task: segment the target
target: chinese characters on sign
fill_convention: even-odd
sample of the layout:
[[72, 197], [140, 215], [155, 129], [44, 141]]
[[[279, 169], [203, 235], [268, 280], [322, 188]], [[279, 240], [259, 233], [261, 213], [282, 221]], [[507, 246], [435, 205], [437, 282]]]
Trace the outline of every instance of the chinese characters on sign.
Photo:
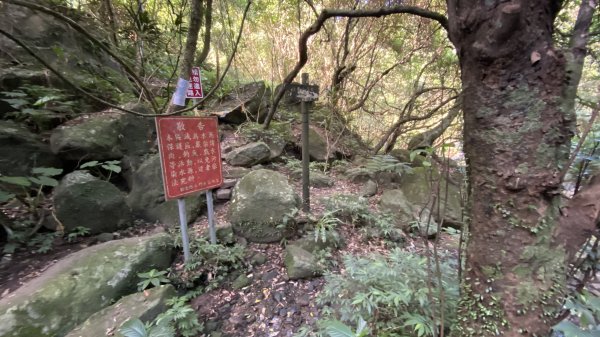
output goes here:
[[156, 121], [164, 187], [167, 199], [179, 198], [199, 191], [212, 189], [221, 185], [223, 180], [221, 166], [220, 147], [216, 117], [157, 117]]
[[201, 81], [200, 68], [198, 67], [192, 67], [192, 71], [186, 97], [189, 98], [203, 98], [203, 93]]

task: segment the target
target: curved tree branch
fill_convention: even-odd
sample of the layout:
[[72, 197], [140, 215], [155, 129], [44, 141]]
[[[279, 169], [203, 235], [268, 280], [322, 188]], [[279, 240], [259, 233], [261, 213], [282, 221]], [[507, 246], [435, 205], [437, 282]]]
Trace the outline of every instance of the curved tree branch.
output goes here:
[[44, 6], [24, 1], [16, 0], [0, 0], [0, 2], [4, 2], [42, 12], [50, 15], [64, 22], [65, 22], [75, 30], [83, 35], [101, 49], [110, 55], [115, 61], [121, 65], [124, 69], [137, 83], [140, 86], [150, 102], [155, 113], [158, 113], [158, 107], [153, 95], [136, 73], [136, 72], [108, 47], [88, 32], [80, 25], [72, 19]]
[[151, 115], [139, 113], [132, 110], [126, 109], [100, 98], [92, 94], [78, 86], [68, 79], [57, 70], [39, 56], [33, 50], [11, 34], [7, 32], [0, 28], [0, 33], [8, 38], [14, 42], [21, 47], [44, 66], [53, 73], [60, 79], [71, 87], [85, 96], [95, 101], [107, 106], [129, 113], [140, 116], [148, 117], [157, 115]]
[[198, 56], [196, 60], [196, 64], [201, 65], [206, 59], [209, 53], [210, 49], [211, 38], [212, 24], [212, 10], [213, 0], [207, 0], [205, 11], [205, 24], [204, 22], [205, 29], [203, 41], [203, 48]]
[[264, 129], [268, 128], [279, 103], [289, 85], [308, 61], [308, 49], [307, 44], [310, 37], [320, 31], [326, 20], [335, 17], [359, 18], [364, 17], [380, 17], [395, 14], [401, 14], [403, 13], [416, 15], [436, 21], [447, 30], [448, 28], [448, 20], [444, 15], [418, 7], [399, 5], [398, 6], [384, 7], [377, 9], [350, 10], [336, 9], [326, 9], [322, 11], [315, 22], [303, 32], [299, 40], [299, 59], [292, 71], [287, 75], [275, 97], [264, 123]]

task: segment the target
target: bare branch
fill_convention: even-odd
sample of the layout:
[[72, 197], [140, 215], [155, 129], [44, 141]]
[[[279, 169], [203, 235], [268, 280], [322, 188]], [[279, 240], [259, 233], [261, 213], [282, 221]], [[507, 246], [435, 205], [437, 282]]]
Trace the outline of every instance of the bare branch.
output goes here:
[[448, 28], [448, 20], [444, 15], [418, 7], [400, 5], [391, 7], [384, 7], [377, 9], [349, 10], [339, 9], [326, 9], [321, 12], [317, 19], [311, 26], [306, 29], [300, 37], [298, 50], [299, 54], [299, 59], [292, 71], [287, 75], [275, 97], [264, 123], [264, 128], [268, 128], [279, 103], [289, 85], [308, 61], [308, 50], [307, 46], [308, 40], [311, 36], [319, 32], [326, 20], [335, 17], [359, 18], [364, 17], [380, 17], [395, 14], [411, 14], [434, 20], [447, 30]]
[[140, 116], [149, 117], [157, 115], [152, 115], [139, 113], [132, 110], [126, 109], [102, 99], [88, 92], [75, 84], [64, 76], [57, 70], [44, 60], [38, 55], [29, 47], [17, 38], [0, 28], [0, 33], [16, 43], [48, 69], [64, 82], [85, 96], [95, 101], [107, 106], [129, 113]]

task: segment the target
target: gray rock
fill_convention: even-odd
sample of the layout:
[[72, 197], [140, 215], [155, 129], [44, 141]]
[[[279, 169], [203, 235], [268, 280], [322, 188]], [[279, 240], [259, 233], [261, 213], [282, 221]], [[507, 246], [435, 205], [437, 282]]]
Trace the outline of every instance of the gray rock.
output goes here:
[[[179, 225], [179, 219], [177, 200], [165, 201], [160, 162], [160, 158], [157, 153], [148, 157], [133, 174], [132, 179], [132, 187], [127, 199], [127, 203], [131, 208], [134, 214], [139, 217], [148, 221], [158, 221], [165, 224], [174, 225]], [[205, 207], [205, 198], [204, 193], [198, 193], [185, 198], [186, 202], [186, 214], [188, 223], [196, 219]]]
[[119, 159], [126, 154], [135, 155], [140, 155], [149, 151], [152, 146], [154, 139], [153, 134], [154, 130], [150, 120], [124, 113], [113, 111], [81, 116], [62, 125], [54, 130], [51, 136], [50, 141], [52, 152], [67, 160], [83, 160], [81, 161]]
[[239, 179], [225, 179], [224, 178], [223, 183], [220, 187], [220, 188], [224, 189], [231, 188], [235, 186], [238, 180]]
[[269, 147], [263, 142], [256, 142], [245, 145], [233, 150], [225, 155], [225, 160], [229, 165], [236, 166], [251, 167], [254, 165], [259, 164], [266, 161], [270, 159], [271, 153]]
[[168, 234], [163, 233], [152, 236], [132, 238], [108, 242], [87, 248], [72, 254], [56, 263], [40, 275], [0, 301], [0, 337], [44, 337], [63, 336], [96, 312], [110, 305], [122, 297], [135, 292], [138, 279], [137, 274], [154, 268], [160, 270], [170, 267], [172, 259], [172, 238]]
[[418, 210], [407, 199], [402, 190], [395, 189], [384, 191], [382, 194], [379, 203], [379, 207], [383, 212], [387, 212], [393, 215], [402, 229], [408, 230], [411, 224], [412, 223], [417, 220]]
[[264, 254], [259, 252], [259, 253], [254, 254], [251, 258], [251, 263], [254, 265], [262, 265], [266, 263], [267, 261], [267, 256]]
[[145, 291], [132, 294], [122, 298], [114, 304], [92, 315], [83, 323], [66, 335], [66, 337], [80, 337], [103, 336], [110, 332], [114, 332], [114, 336], [119, 337], [124, 337], [118, 330], [123, 324], [130, 319], [139, 318], [143, 323], [151, 322], [161, 313], [167, 310], [166, 300], [177, 295], [173, 285], [163, 285], [158, 287], [145, 290]]
[[290, 244], [301, 248], [313, 254], [318, 251], [328, 249], [337, 249], [345, 247], [345, 241], [335, 230], [331, 230], [326, 233], [324, 241], [321, 236], [315, 237], [314, 233], [309, 233], [303, 237], [290, 243]]
[[312, 160], [321, 161], [325, 161], [333, 157], [332, 155], [335, 151], [328, 151], [328, 143], [326, 139], [312, 127], [309, 130], [309, 155]]
[[54, 190], [54, 194], [59, 194], [63, 191], [67, 190], [72, 187], [76, 185], [99, 180], [99, 178], [92, 175], [88, 172], [84, 170], [76, 170], [66, 175], [61, 179], [59, 184]]
[[220, 100], [221, 101], [209, 110], [214, 111], [225, 123], [240, 124], [250, 120], [255, 121], [257, 120], [262, 121], [266, 115], [270, 97], [270, 91], [263, 81], [259, 81], [242, 85]]
[[288, 245], [286, 248], [286, 253], [284, 261], [288, 276], [291, 279], [306, 279], [322, 275], [322, 269], [318, 264], [313, 254], [295, 245]]
[[293, 219], [289, 219], [291, 215], [299, 206], [299, 198], [283, 174], [272, 171], [262, 169], [250, 173], [242, 178], [235, 187], [228, 214], [229, 219], [233, 226], [235, 233], [253, 242], [276, 242], [287, 236], [293, 229]]
[[41, 138], [20, 125], [10, 121], [0, 121], [0, 174], [4, 176], [30, 176], [32, 168], [37, 167], [49, 167], [62, 168], [62, 162], [51, 151], [49, 146], [42, 142]]
[[345, 174], [344, 175], [346, 178], [348, 180], [355, 183], [364, 183], [370, 180], [374, 180], [374, 174], [370, 171], [364, 168], [356, 167], [358, 168], [353, 168], [346, 170]]
[[96, 236], [97, 241], [101, 243], [111, 241], [115, 238], [115, 235], [112, 233], [102, 233]]
[[241, 167], [226, 167], [223, 169], [223, 173], [224, 179], [236, 179], [236, 180], [241, 178], [247, 174], [251, 172], [251, 170], [247, 168]]
[[107, 181], [99, 180], [86, 181], [84, 177], [83, 181], [74, 181], [61, 183], [62, 187], [54, 194], [53, 201], [56, 216], [64, 226], [65, 231], [69, 232], [79, 226], [89, 228], [91, 234], [115, 231], [131, 224], [132, 216], [131, 212], [125, 201], [125, 195], [116, 187]]
[[232, 190], [228, 188], [225, 189], [221, 188], [217, 190], [215, 194], [216, 194], [216, 199], [219, 200], [231, 200]]
[[[234, 234], [232, 225], [230, 223], [226, 222], [215, 221], [215, 231], [216, 237], [218, 242], [224, 244], [230, 244], [235, 242]], [[209, 238], [209, 228], [204, 229], [204, 237]]]
[[[438, 210], [437, 202], [440, 202], [440, 214], [434, 211], [434, 217], [436, 221], [441, 222], [444, 214], [443, 224], [446, 225], [460, 228], [462, 223], [461, 191], [459, 187], [451, 182], [446, 183], [446, 181], [435, 168], [417, 167], [402, 176], [400, 183], [400, 187], [409, 203], [422, 208], [426, 207], [434, 210]], [[432, 194], [437, 193], [437, 189], [432, 181], [439, 182], [440, 188], [436, 204], [432, 206], [428, 204]], [[448, 207], [444, 212], [444, 206]]]
[[[330, 187], [333, 186], [333, 181], [331, 178], [319, 171], [309, 171], [309, 185], [313, 187], [320, 188]], [[300, 181], [302, 180], [302, 170], [298, 169], [293, 171], [290, 176], [294, 179]]]
[[369, 197], [373, 196], [377, 194], [378, 184], [372, 180], [368, 180], [361, 188], [359, 194], [364, 197]]
[[242, 289], [243, 288], [251, 284], [251, 281], [249, 277], [248, 279], [248, 276], [244, 274], [240, 274], [232, 283], [232, 288], [236, 290]]

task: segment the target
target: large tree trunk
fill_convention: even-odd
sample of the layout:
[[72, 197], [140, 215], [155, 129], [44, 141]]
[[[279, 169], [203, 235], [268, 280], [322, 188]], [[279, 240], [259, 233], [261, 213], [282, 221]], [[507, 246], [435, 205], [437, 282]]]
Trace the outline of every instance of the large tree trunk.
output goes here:
[[567, 162], [575, 116], [564, 105], [565, 85], [569, 84], [565, 56], [553, 48], [552, 29], [560, 1], [525, 0], [505, 2], [495, 1], [448, 1], [450, 36], [458, 51], [462, 73], [464, 121], [464, 149], [468, 164], [470, 191], [469, 213], [471, 218], [466, 256], [466, 269], [459, 312], [459, 325], [453, 333], [457, 336], [547, 336], [566, 289], [565, 263], [570, 253], [563, 245], [557, 245], [553, 236], [560, 223], [560, 190], [562, 165]]

